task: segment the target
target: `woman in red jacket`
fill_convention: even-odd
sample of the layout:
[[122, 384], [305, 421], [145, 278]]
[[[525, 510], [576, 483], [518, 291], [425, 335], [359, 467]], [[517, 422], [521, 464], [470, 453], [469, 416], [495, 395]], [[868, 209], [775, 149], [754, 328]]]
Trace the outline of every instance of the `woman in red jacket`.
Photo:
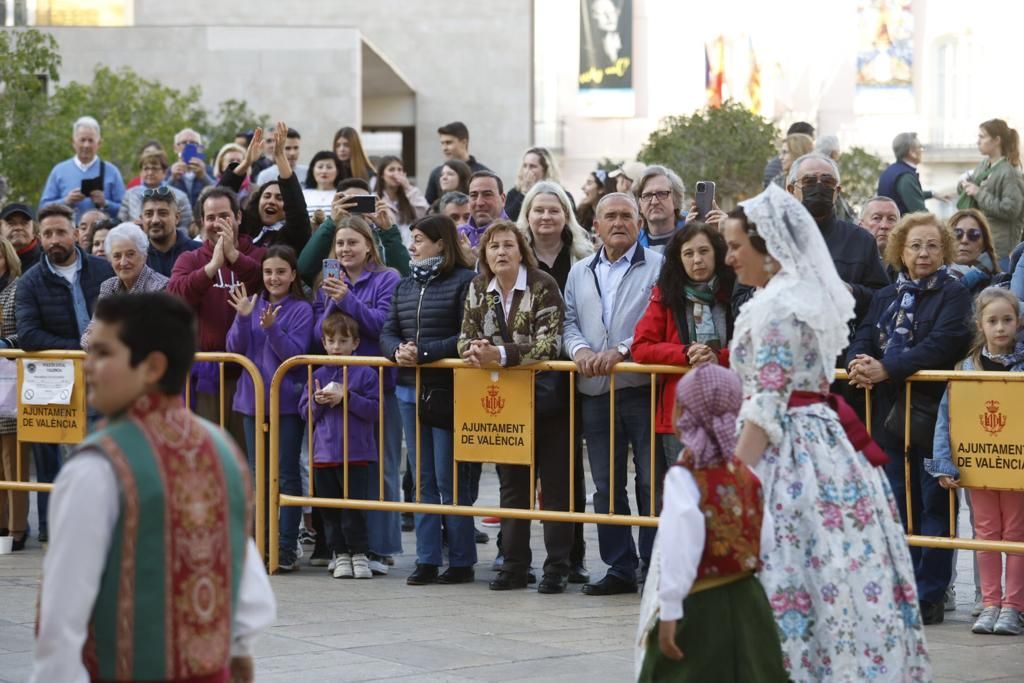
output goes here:
[[[732, 336], [733, 320], [730, 304], [735, 278], [731, 269], [725, 265], [726, 245], [716, 228], [705, 223], [691, 222], [673, 236], [664, 249], [665, 258], [657, 284], [652, 291], [649, 306], [637, 325], [631, 350], [634, 359], [641, 363], [696, 366], [704, 363], [729, 364], [728, 343]], [[673, 418], [674, 394], [679, 375], [665, 375], [659, 381], [660, 392], [656, 415], [656, 430], [659, 449], [669, 466], [677, 460], [680, 445], [674, 433]]]

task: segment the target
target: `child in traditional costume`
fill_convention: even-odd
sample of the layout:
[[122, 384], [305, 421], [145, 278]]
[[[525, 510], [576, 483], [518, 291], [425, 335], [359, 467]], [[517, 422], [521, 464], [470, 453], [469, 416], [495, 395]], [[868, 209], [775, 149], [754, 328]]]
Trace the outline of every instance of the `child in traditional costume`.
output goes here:
[[637, 673], [640, 681], [707, 681], [744, 683], [787, 681], [775, 621], [764, 590], [754, 574], [759, 569], [761, 546], [772, 538], [770, 517], [764, 507], [761, 486], [754, 472], [734, 457], [736, 420], [742, 400], [740, 381], [735, 374], [716, 365], [703, 365], [687, 373], [676, 388], [677, 429], [684, 450], [665, 478], [663, 506], [651, 569], [645, 588], [641, 616]]
[[50, 544], [44, 560], [39, 619], [32, 681], [82, 683], [92, 680], [147, 681], [252, 681], [252, 640], [275, 620], [276, 604], [258, 552], [249, 535], [252, 498], [247, 466], [237, 447], [222, 430], [189, 412], [181, 399], [196, 349], [196, 321], [190, 308], [179, 299], [163, 293], [113, 295], [98, 302], [85, 366], [89, 403], [110, 420], [76, 448], [57, 479], [50, 503]]

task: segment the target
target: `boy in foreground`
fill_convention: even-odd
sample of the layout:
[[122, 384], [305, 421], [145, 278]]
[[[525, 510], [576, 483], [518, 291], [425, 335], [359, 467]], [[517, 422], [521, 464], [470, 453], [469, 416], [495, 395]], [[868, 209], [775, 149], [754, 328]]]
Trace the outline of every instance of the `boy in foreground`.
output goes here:
[[50, 510], [50, 542], [44, 563], [33, 681], [143, 680], [212, 682], [253, 680], [252, 640], [275, 620], [275, 600], [257, 550], [249, 535], [252, 500], [247, 468], [236, 447], [220, 429], [187, 411], [181, 398], [196, 349], [196, 322], [189, 306], [168, 294], [113, 295], [97, 302], [94, 327], [85, 364], [89, 403], [109, 419], [105, 425], [77, 447], [55, 483]]

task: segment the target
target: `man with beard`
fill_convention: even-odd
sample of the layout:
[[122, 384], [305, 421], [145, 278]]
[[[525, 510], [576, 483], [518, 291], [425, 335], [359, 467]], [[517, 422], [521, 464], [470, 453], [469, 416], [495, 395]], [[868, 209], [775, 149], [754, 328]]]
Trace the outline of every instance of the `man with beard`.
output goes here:
[[176, 227], [178, 220], [178, 210], [174, 195], [165, 186], [146, 190], [143, 194], [141, 219], [141, 226], [149, 238], [149, 247], [147, 259], [147, 265], [155, 271], [170, 278], [175, 261], [183, 253], [200, 248], [201, 243], [192, 239], [185, 230]]
[[0, 215], [0, 235], [10, 241], [21, 261], [21, 270], [23, 274], [39, 261], [42, 251], [37, 238], [37, 231], [36, 226], [31, 208], [24, 204], [14, 203], [6, 205]]
[[787, 188], [803, 205], [815, 220], [826, 242], [837, 272], [856, 300], [855, 317], [851, 329], [855, 329], [867, 311], [874, 291], [887, 286], [889, 282], [880, 258], [875, 240], [867, 230], [838, 219], [835, 214], [835, 203], [841, 191], [839, 167], [831, 158], [818, 153], [811, 153], [798, 158], [791, 167], [787, 180]]
[[[39, 213], [40, 238], [43, 254], [37, 266], [22, 275], [16, 295], [16, 314], [19, 346], [26, 351], [54, 349], [81, 350], [80, 340], [90, 321], [101, 283], [115, 274], [106, 259], [86, 254], [75, 242], [74, 210], [64, 204], [52, 203], [43, 207]], [[39, 483], [52, 483], [60, 469], [60, 449], [56, 444], [34, 444], [33, 450]], [[48, 539], [47, 514], [48, 494], [39, 493], [37, 498], [39, 519], [39, 540], [44, 543]]]

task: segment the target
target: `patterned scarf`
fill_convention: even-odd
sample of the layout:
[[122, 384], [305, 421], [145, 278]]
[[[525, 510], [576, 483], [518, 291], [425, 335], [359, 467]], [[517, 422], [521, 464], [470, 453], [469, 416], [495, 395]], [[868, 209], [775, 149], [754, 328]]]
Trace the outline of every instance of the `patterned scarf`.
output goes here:
[[1024, 362], [1024, 346], [1018, 345], [1014, 351], [1006, 354], [991, 354], [986, 346], [982, 347], [981, 355], [986, 358], [1003, 366], [1009, 369], [1018, 365]]
[[689, 464], [698, 469], [712, 467], [728, 461], [734, 454], [737, 440], [736, 431], [737, 416], [742, 402], [742, 390], [739, 378], [734, 372], [713, 364], [704, 364], [685, 374], [676, 386], [676, 405], [681, 412], [676, 424], [681, 442], [689, 452]]
[[[693, 304], [693, 314], [687, 318], [690, 342], [705, 343], [713, 340], [721, 342], [721, 332], [714, 327], [713, 307], [718, 289], [718, 279], [717, 275], [706, 283], [686, 284], [684, 288], [685, 299]], [[709, 334], [708, 329], [714, 330]], [[709, 322], [711, 327], [706, 327]]]
[[879, 319], [877, 326], [879, 333], [879, 344], [884, 356], [891, 351], [898, 354], [912, 348], [914, 341], [913, 334], [914, 320], [920, 293], [937, 289], [953, 278], [946, 266], [941, 266], [937, 271], [928, 277], [915, 280], [910, 278], [903, 271], [899, 274], [896, 284], [896, 296], [894, 300]]
[[421, 284], [426, 284], [436, 277], [440, 272], [441, 267], [444, 262], [444, 257], [440, 255], [417, 261], [410, 261], [409, 265], [414, 279]]

